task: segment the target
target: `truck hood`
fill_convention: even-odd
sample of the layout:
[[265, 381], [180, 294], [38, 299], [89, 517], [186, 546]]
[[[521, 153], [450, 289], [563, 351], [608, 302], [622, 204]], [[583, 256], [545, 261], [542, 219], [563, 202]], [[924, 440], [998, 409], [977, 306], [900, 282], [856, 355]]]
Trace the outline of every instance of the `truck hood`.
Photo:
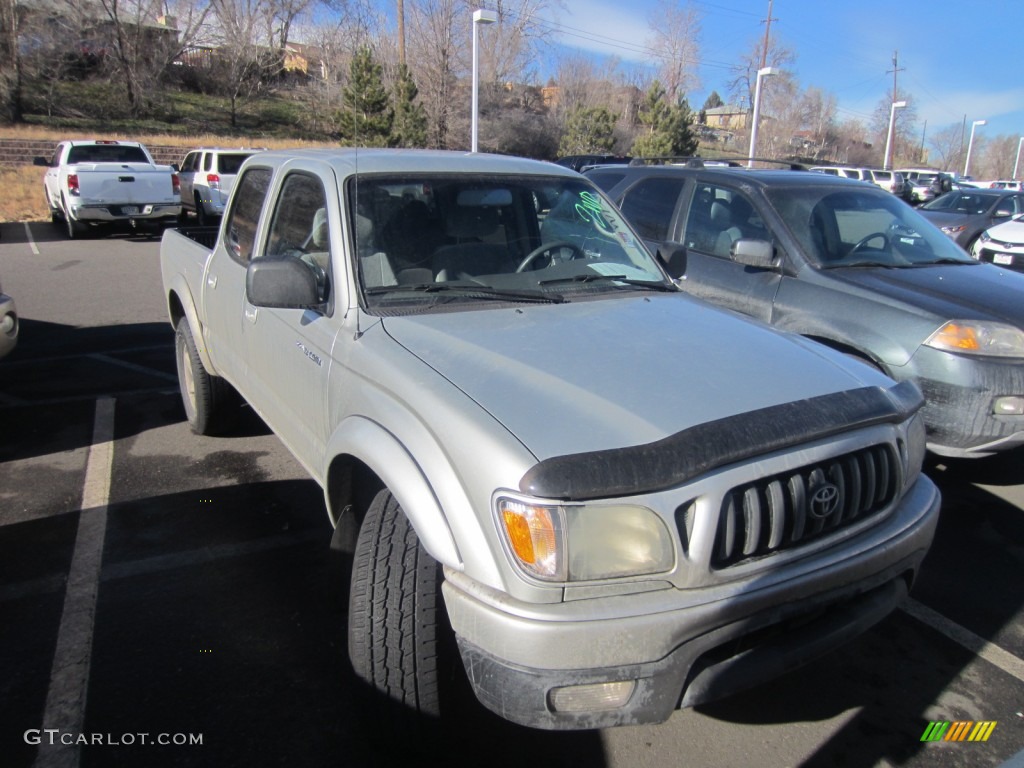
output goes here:
[[832, 275], [845, 282], [904, 305], [933, 314], [939, 323], [955, 319], [996, 320], [1024, 328], [1024, 275], [990, 265], [989, 264], [941, 265], [903, 269], [865, 268], [831, 270]]
[[891, 385], [891, 381], [874, 370], [800, 337], [780, 333], [689, 297], [657, 295], [556, 305], [523, 305], [513, 308], [385, 318], [382, 325], [390, 336], [485, 409], [538, 458], [643, 444], [661, 439], [693, 426], [743, 412], [865, 386]]

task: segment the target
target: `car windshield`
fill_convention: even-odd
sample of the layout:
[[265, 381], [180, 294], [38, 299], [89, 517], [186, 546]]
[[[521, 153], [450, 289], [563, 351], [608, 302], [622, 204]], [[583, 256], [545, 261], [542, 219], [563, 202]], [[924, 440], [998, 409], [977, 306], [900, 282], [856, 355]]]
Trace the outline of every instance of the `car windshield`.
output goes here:
[[939, 211], [969, 215], [979, 215], [987, 213], [999, 200], [999, 195], [988, 194], [966, 191], [952, 191], [921, 207], [926, 210]]
[[219, 173], [227, 175], [236, 175], [242, 164], [252, 153], [232, 153], [230, 154], [220, 154], [218, 161]]
[[822, 268], [867, 267], [903, 268], [942, 263], [976, 264], [976, 262], [932, 224], [901, 200], [891, 195], [868, 188], [849, 188], [838, 191], [832, 188], [779, 188], [768, 190], [768, 197], [813, 264]]
[[616, 291], [677, 290], [610, 202], [585, 178], [524, 176], [443, 175], [363, 175], [351, 181], [346, 192], [365, 305], [379, 314], [407, 309], [417, 302], [423, 308], [500, 300], [519, 302], [560, 302]]
[[148, 163], [149, 161], [144, 151], [139, 146], [112, 144], [73, 145], [68, 154], [67, 164], [106, 163]]

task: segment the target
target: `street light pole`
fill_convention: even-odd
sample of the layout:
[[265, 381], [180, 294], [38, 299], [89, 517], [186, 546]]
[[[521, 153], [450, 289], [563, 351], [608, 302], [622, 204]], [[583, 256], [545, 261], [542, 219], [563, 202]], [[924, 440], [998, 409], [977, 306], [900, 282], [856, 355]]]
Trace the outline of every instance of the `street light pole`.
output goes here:
[[481, 24], [489, 24], [498, 21], [495, 12], [483, 9], [473, 11], [472, 48], [472, 94], [471, 117], [471, 152], [476, 153], [478, 149], [479, 109], [479, 98], [478, 29]]
[[978, 120], [973, 121], [968, 146], [963, 175], [965, 178], [969, 176], [969, 166], [972, 150], [976, 126], [984, 126], [988, 122], [985, 120]]
[[772, 67], [763, 67], [757, 71], [755, 86], [755, 95], [753, 107], [751, 133], [750, 146], [748, 158], [748, 167], [753, 167], [753, 159], [755, 155], [758, 128], [762, 82], [763, 77], [774, 75], [778, 74], [779, 69]]
[[1017, 179], [1018, 170], [1021, 154], [1021, 149], [1024, 144], [1024, 137], [1021, 137], [1018, 144], [1018, 148], [1015, 162], [1013, 174], [1012, 178]]
[[894, 133], [894, 127], [895, 113], [896, 109], [907, 107], [907, 102], [902, 100], [891, 103], [890, 118], [887, 137], [887, 141], [883, 163], [883, 170], [889, 169], [891, 165], [891, 156]]

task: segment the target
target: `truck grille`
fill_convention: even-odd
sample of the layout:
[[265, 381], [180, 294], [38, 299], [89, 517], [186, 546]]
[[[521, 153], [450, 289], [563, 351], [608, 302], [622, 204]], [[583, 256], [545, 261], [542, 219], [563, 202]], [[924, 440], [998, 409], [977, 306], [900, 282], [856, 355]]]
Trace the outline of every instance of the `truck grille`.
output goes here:
[[894, 451], [886, 445], [877, 445], [731, 489], [723, 499], [711, 564], [715, 568], [727, 567], [777, 551], [795, 547], [883, 511], [895, 499], [900, 476], [898, 460]]

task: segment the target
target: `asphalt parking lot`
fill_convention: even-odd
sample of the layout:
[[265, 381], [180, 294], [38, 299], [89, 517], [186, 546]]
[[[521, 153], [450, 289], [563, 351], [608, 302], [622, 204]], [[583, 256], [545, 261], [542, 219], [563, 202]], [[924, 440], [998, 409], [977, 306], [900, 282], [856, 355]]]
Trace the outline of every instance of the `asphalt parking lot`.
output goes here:
[[[20, 346], [0, 367], [0, 766], [88, 766], [92, 767], [229, 766], [521, 765], [524, 761], [599, 768], [690, 766], [1024, 766], [1024, 481], [1019, 454], [991, 462], [931, 463], [929, 472], [942, 488], [944, 503], [937, 539], [908, 604], [848, 647], [776, 681], [714, 705], [678, 712], [666, 724], [583, 733], [548, 733], [523, 729], [482, 711], [463, 691], [426, 755], [381, 734], [378, 711], [357, 684], [346, 660], [345, 602], [328, 545], [330, 532], [321, 493], [273, 435], [250, 413], [230, 438], [200, 438], [189, 433], [177, 393], [172, 334], [161, 301], [157, 238], [123, 232], [69, 243], [47, 223], [0, 225], [0, 281], [17, 302], [22, 319]], [[930, 721], [995, 723], [986, 741], [921, 741]]]

